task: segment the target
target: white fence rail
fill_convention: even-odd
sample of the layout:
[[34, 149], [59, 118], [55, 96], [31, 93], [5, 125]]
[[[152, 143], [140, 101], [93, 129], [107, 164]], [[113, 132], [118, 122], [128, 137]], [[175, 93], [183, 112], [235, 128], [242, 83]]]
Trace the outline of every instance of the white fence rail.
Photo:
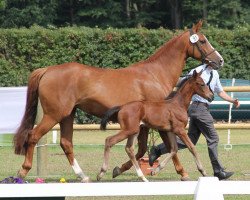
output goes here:
[[0, 198], [20, 198], [35, 197], [70, 197], [77, 196], [81, 197], [88, 196], [138, 196], [161, 195], [194, 195], [195, 200], [224, 200], [224, 194], [228, 194], [232, 195], [237, 194], [246, 195], [250, 195], [250, 181], [220, 181], [215, 177], [200, 177], [198, 181], [192, 181], [182, 182], [178, 181], [170, 182], [133, 182], [99, 183], [66, 183], [30, 184], [0, 184]]

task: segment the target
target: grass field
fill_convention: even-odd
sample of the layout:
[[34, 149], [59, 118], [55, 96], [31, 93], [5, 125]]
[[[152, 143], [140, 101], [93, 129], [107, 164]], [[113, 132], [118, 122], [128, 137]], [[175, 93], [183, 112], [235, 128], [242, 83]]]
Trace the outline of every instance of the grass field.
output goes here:
[[[222, 163], [228, 171], [233, 171], [236, 173], [229, 180], [250, 180], [250, 130], [231, 130], [231, 142], [233, 145], [233, 149], [228, 151], [224, 150], [223, 144], [227, 144], [227, 130], [220, 130], [219, 133], [220, 138], [219, 157]], [[85, 173], [90, 176], [94, 183], [96, 180], [96, 176], [100, 169], [103, 159], [103, 146], [105, 138], [109, 135], [116, 133], [116, 131], [74, 131], [74, 145], [75, 157]], [[58, 137], [57, 145], [48, 145], [48, 176], [44, 177], [47, 182], [58, 182], [62, 176], [69, 182], [78, 182], [66, 158], [58, 144], [59, 139]], [[24, 157], [20, 156], [14, 155], [12, 145], [12, 135], [4, 134], [6, 135], [0, 135], [0, 180], [1, 180], [9, 176], [16, 176], [16, 173], [23, 162]], [[111, 154], [109, 170], [102, 180], [102, 182], [106, 182], [115, 181], [119, 182], [130, 181], [139, 181], [133, 168], [115, 179], [112, 179], [112, 170], [115, 166], [119, 165], [128, 160], [123, 144], [114, 146], [111, 150]], [[188, 150], [182, 150], [178, 152], [181, 161], [184, 167], [189, 173], [191, 180], [198, 180], [200, 174], [197, 170], [192, 156]], [[176, 173], [172, 163], [169, 163], [157, 176], [147, 176], [149, 181], [177, 181], [181, 178]], [[197, 149], [200, 155], [203, 165], [210, 176], [214, 175], [213, 174], [207, 151], [207, 147], [204, 139], [202, 135], [197, 145]], [[193, 195], [188, 196], [174, 196], [164, 197], [158, 196], [144, 197], [96, 197], [83, 198], [86, 199], [149, 199], [193, 199]], [[34, 182], [36, 175], [36, 152], [35, 150], [33, 166], [26, 179], [29, 182]], [[250, 195], [225, 195], [225, 199], [250, 199]], [[48, 143], [52, 144], [52, 133], [48, 133], [47, 136]], [[80, 198], [66, 198], [69, 199], [82, 199]]]

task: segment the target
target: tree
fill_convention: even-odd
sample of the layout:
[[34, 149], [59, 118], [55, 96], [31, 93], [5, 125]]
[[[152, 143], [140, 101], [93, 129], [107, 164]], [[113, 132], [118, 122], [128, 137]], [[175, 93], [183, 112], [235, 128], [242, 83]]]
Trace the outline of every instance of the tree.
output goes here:
[[1, 1], [0, 12], [0, 19], [1, 27], [7, 28], [20, 27], [30, 27], [31, 25], [36, 24], [43, 26], [47, 26], [48, 24], [52, 24], [55, 18], [56, 14], [54, 10], [57, 5], [54, 1], [46, 0], [26, 1], [14, 0], [10, 0], [2, 1], [4, 0]]
[[49, 25], [53, 25], [57, 27], [66, 26], [85, 26], [105, 28], [110, 27], [116, 27], [120, 28], [127, 27], [137, 27], [156, 28], [163, 27], [173, 29], [180, 29], [184, 27], [189, 27], [200, 19], [205, 19], [209, 25], [232, 29], [236, 27], [240, 24], [250, 23], [250, 9], [249, 0], [204, 0], [200, 1], [194, 0], [111, 0], [34, 0], [30, 1], [26, 0], [0, 0], [0, 26], [4, 28], [21, 27], [29, 27], [35, 24], [46, 27]]
[[227, 28], [231, 29], [233, 28], [244, 21], [245, 11], [245, 10], [242, 6], [240, 0], [219, 0], [221, 1], [214, 0], [210, 0], [210, 2], [208, 6], [208, 23], [212, 25], [215, 25], [222, 28]]
[[171, 8], [171, 16], [172, 28], [177, 29], [183, 28], [182, 27], [182, 7], [181, 0], [169, 0], [169, 1]]

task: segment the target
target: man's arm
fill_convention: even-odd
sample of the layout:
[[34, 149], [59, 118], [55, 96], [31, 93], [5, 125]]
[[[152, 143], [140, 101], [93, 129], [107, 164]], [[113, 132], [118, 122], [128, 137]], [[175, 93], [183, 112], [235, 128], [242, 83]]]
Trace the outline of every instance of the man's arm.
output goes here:
[[239, 108], [240, 107], [240, 103], [238, 99], [234, 99], [230, 96], [224, 91], [222, 91], [218, 93], [219, 94], [217, 95], [226, 101], [233, 103], [236, 108]]

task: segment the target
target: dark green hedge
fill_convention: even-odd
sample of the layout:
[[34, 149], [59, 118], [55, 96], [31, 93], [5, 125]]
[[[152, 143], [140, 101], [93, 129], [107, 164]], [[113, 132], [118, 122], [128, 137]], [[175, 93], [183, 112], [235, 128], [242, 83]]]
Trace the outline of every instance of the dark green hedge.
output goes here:
[[[0, 86], [19, 86], [27, 84], [27, 78], [31, 71], [37, 68], [61, 63], [74, 61], [100, 67], [110, 67], [114, 68], [125, 67], [132, 63], [139, 61], [146, 58], [150, 55], [166, 41], [173, 37], [174, 35], [179, 34], [179, 31], [175, 32], [163, 29], [154, 30], [140, 29], [106, 29], [106, 30], [86, 28], [66, 28], [51, 30], [38, 27], [33, 27], [30, 29], [0, 29]], [[202, 31], [207, 37], [211, 43], [221, 54], [225, 60], [225, 65], [220, 73], [222, 78], [240, 78], [249, 79], [250, 45], [250, 29], [248, 25], [247, 27], [240, 27], [234, 31], [211, 28]], [[189, 59], [186, 69], [187, 70], [197, 64], [193, 59]]]
[[[164, 29], [153, 30], [141, 29], [108, 29], [104, 30], [96, 28], [93, 29], [84, 27], [54, 29], [50, 30], [35, 26], [29, 29], [0, 29], [0, 87], [5, 86], [21, 86], [26, 85], [30, 72], [37, 68], [46, 66], [75, 61], [93, 66], [117, 68], [124, 67], [144, 59], [155, 52], [164, 42], [183, 31], [172, 31]], [[234, 31], [218, 29], [211, 27], [202, 30], [210, 42], [221, 54], [225, 60], [224, 68], [220, 72], [221, 78], [235, 78], [250, 79], [250, 69], [249, 65], [250, 61], [250, 26], [240, 27]], [[186, 67], [184, 73], [191, 68], [198, 64], [195, 60], [189, 59]], [[86, 122], [85, 117], [80, 113], [78, 116], [78, 122]], [[89, 117], [87, 121], [96, 121]]]

